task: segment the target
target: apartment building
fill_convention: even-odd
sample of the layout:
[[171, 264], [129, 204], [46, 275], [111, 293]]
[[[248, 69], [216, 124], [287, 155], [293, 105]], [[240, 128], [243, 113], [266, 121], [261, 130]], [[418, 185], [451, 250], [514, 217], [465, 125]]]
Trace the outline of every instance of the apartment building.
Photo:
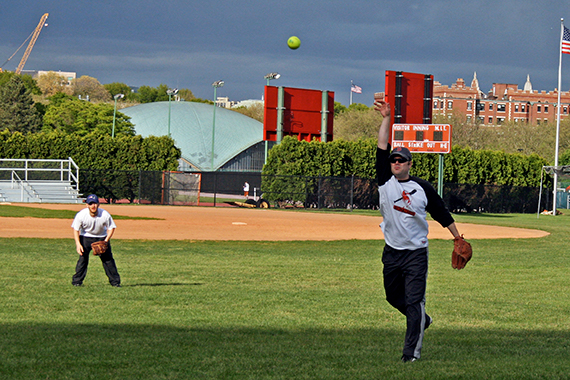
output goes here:
[[[492, 88], [487, 94], [480, 90], [478, 81], [475, 73], [470, 85], [466, 85], [464, 80], [460, 78], [450, 86], [444, 85], [434, 80], [433, 95], [433, 115], [450, 115], [454, 113], [461, 113], [471, 120], [478, 120], [481, 124], [492, 125], [497, 125], [507, 121], [526, 122], [537, 124], [555, 121], [557, 117], [558, 89], [549, 92], [533, 90], [529, 75], [523, 89], [519, 89], [517, 84], [493, 83]], [[570, 91], [561, 91], [560, 107], [561, 120], [568, 117], [570, 110]]]

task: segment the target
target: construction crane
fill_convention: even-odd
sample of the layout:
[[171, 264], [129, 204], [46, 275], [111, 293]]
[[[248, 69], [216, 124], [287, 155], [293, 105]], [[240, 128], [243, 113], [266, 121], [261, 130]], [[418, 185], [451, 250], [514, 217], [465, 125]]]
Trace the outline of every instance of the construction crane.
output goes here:
[[24, 66], [39, 35], [41, 31], [44, 26], [49, 14], [45, 13], [41, 18], [40, 21], [32, 34], [32, 36], [27, 48], [15, 72], [17, 74], [21, 74]]
[[[14, 53], [2, 66], [3, 66], [13, 58], [14, 56], [26, 42], [26, 41], [30, 40], [30, 41], [24, 54], [15, 72], [17, 74], [21, 74], [23, 68], [40, 33], [43, 27], [47, 26], [46, 22], [48, 15], [50, 14], [46, 13], [41, 17], [40, 21], [35, 29], [19, 48]], [[0, 72], [2, 72], [2, 68], [0, 66]]]

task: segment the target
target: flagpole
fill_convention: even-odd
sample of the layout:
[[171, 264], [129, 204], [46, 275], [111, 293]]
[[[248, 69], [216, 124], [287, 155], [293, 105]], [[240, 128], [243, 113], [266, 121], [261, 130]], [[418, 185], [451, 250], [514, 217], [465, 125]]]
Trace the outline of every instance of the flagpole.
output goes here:
[[[558, 86], [558, 100], [556, 133], [555, 152], [555, 157], [554, 166], [557, 167], [558, 165], [559, 143], [560, 127], [561, 94], [561, 84], [562, 62], [562, 45], [564, 30], [564, 20], [565, 19], [561, 18], [561, 28], [559, 54]], [[554, 183], [553, 196], [553, 204], [552, 215], [556, 215], [558, 177], [555, 169], [554, 174], [554, 178], [553, 185]]]
[[352, 92], [353, 84], [353, 80], [351, 80], [351, 84], [350, 95], [350, 101], [349, 105], [353, 104], [352, 103], [352, 98], [353, 90]]

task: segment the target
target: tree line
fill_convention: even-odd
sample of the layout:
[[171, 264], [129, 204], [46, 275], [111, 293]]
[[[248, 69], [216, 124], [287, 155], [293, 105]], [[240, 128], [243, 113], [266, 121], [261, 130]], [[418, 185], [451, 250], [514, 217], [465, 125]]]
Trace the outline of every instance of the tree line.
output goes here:
[[[269, 152], [268, 161], [263, 170], [263, 174], [276, 175], [323, 177], [341, 177], [376, 178], [375, 164], [377, 140], [373, 138], [348, 141], [339, 139], [328, 143], [299, 141], [289, 136], [284, 138], [280, 144], [273, 147]], [[503, 185], [527, 187], [536, 187], [540, 186], [541, 168], [549, 163], [537, 154], [506, 153], [501, 151], [455, 147], [450, 154], [444, 155], [444, 183]], [[439, 154], [425, 154], [413, 153], [413, 165], [410, 173], [433, 183], [437, 182]]]
[[[501, 151], [507, 153], [528, 155], [535, 154], [546, 159], [550, 165], [554, 163], [556, 132], [556, 122], [537, 124], [510, 121], [499, 125], [490, 126], [481, 124], [476, 120], [468, 120], [464, 114], [454, 113], [451, 117], [443, 116], [436, 116], [433, 120], [433, 124], [450, 124], [452, 128], [452, 140], [453, 148], [458, 147], [469, 148], [475, 150]], [[347, 108], [339, 104], [335, 106], [334, 138], [349, 141], [370, 138], [377, 138], [377, 133], [382, 117], [371, 107], [355, 103]], [[559, 164], [564, 165], [570, 164], [570, 117], [560, 122]]]
[[2, 72], [0, 76], [0, 158], [13, 158], [64, 159], [71, 156], [81, 168], [105, 169], [176, 170], [181, 153], [170, 137], [146, 137], [136, 136], [134, 127], [129, 117], [119, 111], [115, 112], [114, 104], [108, 100], [112, 98], [110, 92], [96, 81], [82, 77], [74, 83], [65, 82], [63, 77], [49, 73], [35, 80], [28, 75], [19, 75], [9, 72]]
[[[58, 73], [50, 72], [34, 80], [28, 75], [19, 75], [4, 71], [0, 76], [0, 131], [18, 132], [22, 134], [59, 132], [81, 136], [95, 135], [135, 136], [135, 129], [129, 118], [119, 111], [125, 106], [134, 104], [168, 100], [168, 85], [162, 84], [157, 87], [142, 86], [135, 92], [127, 84], [117, 82], [103, 85], [95, 78], [84, 76], [70, 81]], [[492, 127], [481, 125], [461, 115], [456, 114], [449, 118], [436, 117], [433, 122], [453, 125], [453, 149], [461, 147], [476, 150], [498, 151], [510, 154], [538, 155], [552, 165], [554, 158], [555, 125], [551, 123], [538, 125], [511, 122]], [[334, 140], [353, 142], [375, 139], [381, 116], [370, 107], [356, 102], [347, 107], [335, 101]], [[570, 120], [564, 120], [561, 124], [560, 149], [560, 164], [570, 164]], [[262, 122], [263, 116], [263, 106], [257, 105], [253, 107], [236, 110]], [[180, 89], [176, 96], [185, 101], [213, 102], [196, 98], [190, 89]], [[126, 95], [118, 103], [116, 116], [113, 97], [118, 94]], [[355, 158], [363, 154], [352, 148]]]

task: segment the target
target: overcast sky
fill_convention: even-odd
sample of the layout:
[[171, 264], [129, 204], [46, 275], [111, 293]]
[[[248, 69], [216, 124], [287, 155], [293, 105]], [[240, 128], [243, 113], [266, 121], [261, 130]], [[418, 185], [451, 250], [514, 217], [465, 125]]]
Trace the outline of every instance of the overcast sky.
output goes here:
[[[213, 99], [212, 81], [225, 80], [225, 86], [217, 90], [217, 96], [228, 96], [231, 100], [262, 99], [266, 73], [279, 72], [282, 76], [271, 85], [335, 91], [335, 101], [349, 105], [351, 80], [363, 89], [363, 94], [353, 94], [353, 101], [371, 106], [374, 92], [384, 91], [385, 70], [406, 71], [434, 75], [434, 80], [450, 85], [461, 77], [469, 84], [475, 71], [483, 91], [488, 91], [494, 82], [516, 84], [522, 88], [529, 74], [534, 89], [550, 91], [557, 87], [561, 18], [566, 18], [570, 28], [570, 8], [567, 1], [525, 0], [481, 1], [434, 0], [430, 1], [300, 0], [275, 1], [271, 0], [214, 1], [194, 0], [106, 0], [92, 1], [70, 0], [4, 0], [0, 8], [0, 64], [9, 58], [33, 31], [44, 13], [49, 13], [48, 26], [43, 29], [25, 66], [26, 70], [74, 71], [79, 76], [86, 75], [97, 78], [101, 83], [121, 82], [134, 86], [166, 84], [170, 87], [189, 88], [197, 97]], [[563, 57], [562, 90], [570, 90], [570, 54]], [[25, 50], [25, 46], [2, 68], [14, 71]], [[286, 42], [292, 34], [302, 39], [299, 50], [288, 49]]]

